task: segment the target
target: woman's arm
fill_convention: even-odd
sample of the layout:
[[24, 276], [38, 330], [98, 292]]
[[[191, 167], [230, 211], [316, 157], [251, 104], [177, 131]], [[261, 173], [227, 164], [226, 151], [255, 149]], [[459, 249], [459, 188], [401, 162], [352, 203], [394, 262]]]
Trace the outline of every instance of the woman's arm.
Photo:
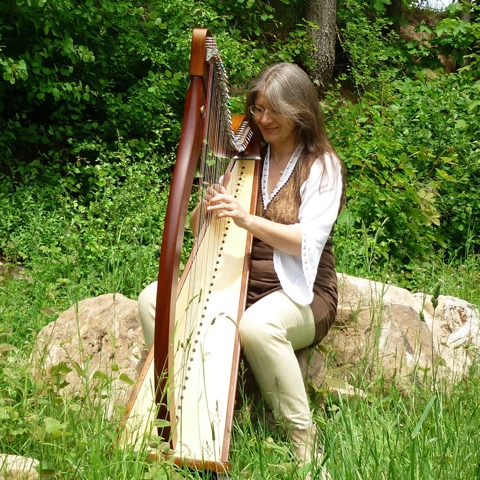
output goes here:
[[209, 200], [208, 212], [215, 212], [217, 218], [231, 217], [237, 226], [245, 229], [255, 237], [265, 242], [274, 248], [285, 253], [296, 256], [301, 255], [302, 238], [300, 226], [296, 225], [285, 225], [248, 213], [241, 207], [233, 196], [227, 194], [224, 188], [220, 187], [219, 192]]
[[194, 236], [197, 236], [200, 225], [199, 223], [203, 219], [198, 217], [200, 215], [204, 216], [206, 211], [207, 207], [214, 196], [218, 194], [223, 187], [223, 192], [231, 179], [231, 173], [227, 171], [220, 179], [218, 183], [211, 185], [207, 188], [203, 197], [197, 204], [190, 215], [190, 219], [189, 224]]
[[214, 212], [218, 218], [229, 217], [234, 221], [236, 225], [247, 230], [253, 235], [271, 246], [280, 253], [300, 257], [307, 251], [315, 252], [314, 256], [318, 257], [313, 263], [317, 263], [338, 214], [342, 192], [342, 175], [340, 165], [334, 158], [328, 158], [327, 169], [324, 176], [322, 164], [317, 160], [312, 167], [309, 177], [301, 189], [302, 200], [299, 213], [299, 223], [292, 225], [282, 224], [248, 213], [241, 207], [233, 196], [226, 194], [226, 190], [220, 186], [215, 195], [211, 196], [208, 201], [207, 212]]

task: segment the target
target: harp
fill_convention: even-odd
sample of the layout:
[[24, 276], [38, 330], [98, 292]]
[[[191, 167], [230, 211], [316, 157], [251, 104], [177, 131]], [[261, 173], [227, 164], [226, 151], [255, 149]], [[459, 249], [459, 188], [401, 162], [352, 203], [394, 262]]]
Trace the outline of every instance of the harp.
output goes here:
[[176, 463], [202, 469], [223, 472], [229, 470], [229, 454], [240, 350], [237, 325], [245, 306], [251, 238], [247, 232], [239, 228], [229, 219], [215, 219], [204, 211], [201, 200], [193, 201], [199, 205], [197, 232], [190, 257], [179, 281], [180, 259], [188, 208], [192, 203], [192, 186], [198, 177], [196, 191], [200, 200], [210, 184], [223, 183], [228, 193], [234, 195], [245, 210], [254, 212], [259, 174], [260, 144], [244, 117], [231, 119], [228, 107], [227, 77], [214, 40], [207, 29], [195, 29], [192, 37], [190, 67], [190, 84], [187, 94], [180, 140], [173, 174], [160, 255], [155, 324], [155, 340], [128, 404], [123, 442], [138, 447], [150, 436], [159, 433], [169, 446], [168, 454]]

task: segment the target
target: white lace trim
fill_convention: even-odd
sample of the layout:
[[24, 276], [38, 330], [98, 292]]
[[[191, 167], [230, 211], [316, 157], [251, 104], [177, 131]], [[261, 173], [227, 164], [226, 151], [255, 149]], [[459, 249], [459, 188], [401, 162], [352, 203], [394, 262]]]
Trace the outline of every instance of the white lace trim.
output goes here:
[[322, 176], [323, 168], [322, 163], [317, 159], [313, 164], [306, 182], [301, 187], [301, 201], [298, 224], [288, 225], [292, 228], [300, 228], [302, 235], [302, 250], [300, 256], [296, 256], [274, 249], [274, 267], [284, 291], [293, 301], [301, 305], [309, 305], [313, 299], [313, 287], [321, 255], [324, 247], [338, 214], [342, 190], [340, 163], [335, 158], [328, 155], [325, 162], [326, 176]]
[[270, 162], [270, 146], [269, 144], [264, 161], [262, 175], [261, 186], [263, 207], [265, 211], [269, 204], [287, 182], [291, 176], [303, 149], [301, 145], [297, 146], [280, 178], [271, 195], [268, 194], [268, 181]]

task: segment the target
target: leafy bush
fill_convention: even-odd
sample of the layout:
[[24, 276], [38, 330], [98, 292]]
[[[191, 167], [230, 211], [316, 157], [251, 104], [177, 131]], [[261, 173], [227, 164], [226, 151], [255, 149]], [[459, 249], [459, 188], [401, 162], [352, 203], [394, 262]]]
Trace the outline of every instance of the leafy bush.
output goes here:
[[[480, 45], [480, 24], [474, 18], [480, 14], [480, 6], [473, 4], [451, 3], [446, 9], [446, 18], [442, 19], [430, 32], [432, 35], [431, 42], [433, 54], [438, 53], [452, 58], [461, 67], [467, 61], [478, 56]], [[463, 9], [471, 9], [473, 19], [471, 22], [467, 22], [460, 18], [459, 15]], [[477, 67], [476, 75], [477, 79], [480, 77], [480, 71]]]
[[[476, 102], [479, 86], [463, 80], [462, 75], [432, 76], [428, 73], [419, 74], [419, 79], [393, 82], [378, 93], [369, 92], [356, 105], [334, 96], [327, 104], [332, 139], [346, 162], [348, 173], [348, 208], [340, 222], [338, 235], [349, 231], [347, 245], [354, 265], [364, 264], [366, 251], [363, 239], [364, 235], [375, 241], [375, 261], [384, 263], [389, 259], [396, 261], [400, 268], [418, 266], [444, 249], [449, 255], [465, 251], [466, 246], [478, 251], [478, 225], [480, 197], [478, 176], [479, 154], [478, 123], [471, 114], [479, 108]], [[353, 251], [351, 241], [357, 238], [355, 243], [363, 253]]]
[[[0, 112], [0, 150], [4, 152], [3, 165], [9, 166], [39, 161], [43, 164], [66, 164], [73, 161], [95, 161], [100, 155], [115, 151], [115, 143], [120, 139], [124, 140], [138, 159], [174, 146], [178, 138], [179, 126], [187, 83], [189, 46], [191, 31], [195, 26], [202, 25], [225, 32], [221, 37], [228, 44], [225, 51], [233, 50], [230, 65], [238, 65], [233, 76], [237, 84], [252, 76], [251, 64], [245, 40], [249, 41], [252, 55], [257, 57], [255, 36], [262, 36], [260, 25], [273, 21], [274, 8], [266, 2], [194, 2], [190, 0], [154, 1], [147, 5], [135, 0], [119, 2], [108, 0], [77, 2], [70, 0], [35, 1], [10, 0], [0, 7], [4, 22], [0, 28], [0, 39], [4, 49], [0, 53], [0, 100]], [[241, 31], [245, 26], [243, 16], [248, 12], [247, 37], [241, 42]], [[264, 47], [260, 56], [267, 58]]]
[[[122, 294], [133, 296], [137, 295], [143, 284], [155, 276], [158, 265], [158, 253], [166, 207], [167, 185], [162, 179], [162, 167], [157, 159], [139, 162], [128, 158], [116, 163], [100, 162], [94, 166], [90, 178], [96, 182], [91, 198], [87, 204], [71, 197], [63, 183], [48, 189], [40, 189], [37, 184], [14, 187], [12, 181], [4, 178], [0, 185], [0, 208], [3, 213], [0, 219], [0, 250], [7, 261], [29, 266], [37, 279], [40, 274], [44, 285], [51, 285], [58, 289], [61, 295], [73, 295], [82, 298], [109, 291], [114, 292], [122, 288]], [[112, 284], [110, 278], [118, 278]]]
[[[108, 270], [133, 261], [132, 251], [121, 247], [123, 241], [139, 247], [149, 262], [162, 230], [158, 226], [147, 235], [144, 228], [151, 213], [153, 222], [161, 222], [160, 205], [164, 206], [187, 84], [189, 44], [193, 26], [206, 25], [214, 32], [233, 86], [232, 107], [236, 111], [243, 109], [243, 95], [251, 78], [263, 67], [275, 61], [294, 61], [308, 66], [310, 47], [308, 25], [281, 26], [288, 10], [297, 17], [303, 4], [300, 0], [214, 2], [186, 0], [154, 1], [147, 5], [134, 0], [120, 3], [107, 0], [94, 2], [10, 0], [0, 7], [6, 20], [0, 27], [0, 70], [4, 81], [0, 81], [0, 147], [3, 155], [1, 185], [0, 252], [10, 261], [29, 262], [51, 257], [65, 269]], [[350, 234], [342, 241], [354, 265], [387, 261], [391, 257], [400, 265], [410, 265], [444, 249], [452, 252], [465, 248], [465, 237], [472, 239], [468, 245], [476, 251], [477, 190], [478, 146], [476, 116], [478, 112], [478, 58], [472, 54], [472, 61], [457, 74], [449, 76], [423, 72], [408, 56], [411, 46], [404, 49], [389, 28], [389, 20], [380, 14], [372, 15], [371, 5], [341, 0], [338, 16], [342, 46], [350, 61], [348, 73], [360, 98], [357, 103], [347, 101], [332, 91], [326, 105], [332, 139], [345, 159], [349, 172], [349, 209], [339, 222], [338, 235]], [[443, 24], [437, 35], [450, 45], [455, 32]], [[127, 289], [134, 292], [139, 284], [135, 272]], [[477, 41], [474, 25], [463, 43]], [[146, 213], [155, 192], [160, 200], [151, 212]], [[147, 194], [147, 178], [154, 182], [153, 190]], [[99, 277], [91, 279], [91, 285], [99, 285]], [[415, 76], [404, 78], [415, 67]]]
[[[165, 34], [166, 25], [157, 11], [144, 9], [139, 2], [86, 2], [79, 4], [65, 0], [57, 0], [49, 3], [12, 2], [7, 13], [7, 26], [2, 29], [2, 37], [7, 46], [3, 56], [10, 55], [26, 66], [23, 75], [12, 75], [6, 68], [2, 74], [7, 82], [0, 84], [2, 98], [12, 98], [11, 102], [1, 104], [1, 115], [5, 122], [0, 143], [6, 153], [6, 163], [11, 165], [23, 159], [28, 163], [33, 160], [41, 160], [43, 164], [59, 163], [63, 165], [75, 159], [95, 161], [101, 152], [111, 150], [118, 138], [127, 138], [132, 151], [141, 158], [148, 152], [163, 148], [178, 135], [178, 121], [173, 113], [175, 105], [185, 88], [185, 76], [179, 64], [185, 56], [171, 49], [183, 44]], [[177, 4], [177, 16], [186, 8]], [[23, 40], [19, 45], [19, 31]]]
[[339, 28], [339, 36], [341, 52], [346, 58], [346, 71], [342, 77], [352, 83], [356, 92], [360, 93], [366, 90], [381, 89], [383, 84], [401, 76], [406, 59], [398, 43], [398, 38], [390, 29], [392, 20], [378, 12], [372, 13], [370, 5], [365, 2], [356, 2], [352, 0], [340, 0], [338, 7], [337, 23]]
[[[215, 35], [235, 89], [232, 101], [234, 109], [243, 110], [243, 93], [250, 79], [271, 60], [264, 45], [261, 25], [274, 24], [274, 9], [269, 2], [199, 2], [188, 0], [156, 1], [146, 5], [134, 0], [119, 3], [108, 0], [77, 2], [70, 0], [33, 1], [10, 0], [0, 7], [5, 21], [0, 27], [0, 37], [3, 48], [0, 52], [0, 135], [0, 150], [3, 154], [0, 172], [3, 189], [0, 200], [5, 207], [1, 227], [0, 253], [15, 262], [30, 259], [38, 252], [55, 254], [62, 250], [64, 243], [62, 222], [66, 221], [73, 225], [86, 215], [121, 215], [121, 211], [112, 212], [101, 201], [116, 204], [123, 182], [127, 182], [135, 163], [145, 164], [145, 175], [158, 175], [157, 181], [164, 185], [170, 177], [173, 153], [179, 136], [180, 123], [188, 80], [188, 61], [192, 28], [207, 24]], [[274, 47], [285, 61], [301, 55], [309, 45], [300, 27], [295, 35], [301, 40], [282, 52], [281, 44], [290, 38], [276, 38]], [[239, 20], [247, 8], [249, 26], [244, 33]], [[101, 243], [104, 239], [104, 229], [91, 236]], [[36, 225], [29, 221], [28, 216], [35, 219]], [[82, 221], [77, 230], [85, 228]]]
[[[405, 51], [413, 61], [410, 72], [414, 73], [420, 68], [443, 69], [442, 64], [451, 72], [467, 65], [472, 79], [477, 81], [480, 77], [480, 69], [478, 61], [478, 53], [480, 45], [480, 27], [478, 22], [479, 6], [471, 3], [454, 2], [449, 5], [444, 12], [433, 14], [427, 11], [427, 17], [422, 19], [418, 10], [413, 9], [410, 16], [418, 15], [421, 19], [415, 19], [415, 23], [419, 22], [416, 31], [420, 34], [421, 40], [411, 40], [405, 44]], [[467, 23], [460, 15], [464, 9], [470, 9], [471, 21]]]

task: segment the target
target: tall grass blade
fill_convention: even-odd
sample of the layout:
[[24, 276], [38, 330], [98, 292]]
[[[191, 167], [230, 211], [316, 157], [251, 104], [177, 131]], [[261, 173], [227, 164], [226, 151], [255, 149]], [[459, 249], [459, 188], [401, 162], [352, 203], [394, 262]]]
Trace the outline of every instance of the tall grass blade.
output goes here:
[[416, 438], [419, 433], [426, 418], [435, 401], [437, 397], [436, 395], [435, 395], [430, 398], [422, 414], [411, 435], [412, 439]]

